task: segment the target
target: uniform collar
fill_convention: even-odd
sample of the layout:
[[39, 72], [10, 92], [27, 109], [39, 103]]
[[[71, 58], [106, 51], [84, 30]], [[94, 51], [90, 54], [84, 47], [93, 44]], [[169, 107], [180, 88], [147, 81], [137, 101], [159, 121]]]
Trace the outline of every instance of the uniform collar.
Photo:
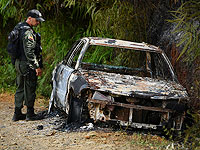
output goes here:
[[25, 21], [24, 24], [25, 26], [29, 26], [32, 30], [34, 28], [31, 26]]

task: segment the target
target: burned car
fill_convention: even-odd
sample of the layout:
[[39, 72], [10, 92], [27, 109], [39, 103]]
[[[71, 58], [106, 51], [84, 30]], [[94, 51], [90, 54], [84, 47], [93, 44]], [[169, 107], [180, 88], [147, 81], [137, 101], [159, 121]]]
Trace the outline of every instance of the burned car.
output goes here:
[[53, 86], [49, 107], [49, 112], [54, 106], [63, 110], [68, 114], [68, 122], [84, 121], [84, 120], [89, 118], [95, 122], [99, 121], [116, 123], [122, 126], [126, 126], [136, 128], [153, 129], [157, 129], [166, 125], [177, 130], [182, 128], [185, 112], [185, 104], [188, 100], [188, 95], [185, 89], [179, 83], [169, 60], [163, 51], [158, 47], [144, 43], [139, 43], [115, 39], [92, 37], [88, 37], [78, 40], [60, 63], [54, 69], [52, 78]]

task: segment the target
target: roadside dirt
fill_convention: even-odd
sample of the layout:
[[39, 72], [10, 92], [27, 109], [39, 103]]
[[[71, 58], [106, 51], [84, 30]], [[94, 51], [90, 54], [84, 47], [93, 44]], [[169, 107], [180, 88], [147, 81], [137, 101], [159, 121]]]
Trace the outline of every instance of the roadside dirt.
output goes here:
[[[77, 150], [77, 149], [82, 150], [94, 149], [98, 150], [102, 149], [111, 150], [125, 150], [129, 149], [134, 150], [155, 149], [155, 147], [144, 145], [146, 146], [134, 144], [134, 140], [135, 136], [133, 134], [129, 135], [124, 132], [120, 131], [113, 131], [108, 129], [100, 130], [81, 131], [71, 132], [61, 131], [56, 129], [56, 122], [55, 117], [46, 117], [45, 119], [34, 121], [20, 121], [14, 122], [11, 120], [13, 115], [14, 107], [14, 95], [6, 93], [2, 93], [4, 94], [0, 94], [0, 147], [1, 150], [46, 150], [64, 150], [68, 149]], [[36, 103], [35, 107], [36, 113], [43, 112], [47, 109], [42, 99], [37, 98]], [[160, 140], [162, 143], [162, 139], [158, 137], [154, 137], [156, 141]], [[23, 108], [23, 112], [25, 113], [27, 109]]]

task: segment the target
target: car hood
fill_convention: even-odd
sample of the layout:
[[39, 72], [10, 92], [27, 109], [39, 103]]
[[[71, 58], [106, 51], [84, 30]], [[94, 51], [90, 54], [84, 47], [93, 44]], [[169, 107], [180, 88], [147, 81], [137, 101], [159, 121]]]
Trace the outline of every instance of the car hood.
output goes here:
[[175, 82], [171, 81], [162, 80], [154, 79], [147, 77], [142, 77], [127, 75], [113, 73], [109, 73], [101, 71], [89, 70], [81, 70], [81, 72], [84, 76], [88, 82], [90, 88], [97, 91], [101, 91], [119, 95], [135, 97], [147, 98], [156, 99], [177, 99], [184, 98], [184, 99], [188, 97], [186, 90], [179, 84]]

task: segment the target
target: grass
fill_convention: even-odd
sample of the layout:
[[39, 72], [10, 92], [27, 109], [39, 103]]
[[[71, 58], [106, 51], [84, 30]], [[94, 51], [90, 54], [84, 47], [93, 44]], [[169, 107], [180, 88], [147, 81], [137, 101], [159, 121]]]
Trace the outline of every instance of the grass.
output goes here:
[[[164, 137], [161, 137], [157, 135], [146, 134], [139, 133], [135, 133], [132, 135], [133, 141], [132, 139], [132, 144], [140, 146], [143, 146], [149, 149], [155, 149], [153, 150], [157, 149], [155, 150], [166, 149], [168, 147], [172, 147], [173, 143], [173, 141], [166, 140]], [[179, 145], [176, 145], [176, 147], [179, 147]]]

